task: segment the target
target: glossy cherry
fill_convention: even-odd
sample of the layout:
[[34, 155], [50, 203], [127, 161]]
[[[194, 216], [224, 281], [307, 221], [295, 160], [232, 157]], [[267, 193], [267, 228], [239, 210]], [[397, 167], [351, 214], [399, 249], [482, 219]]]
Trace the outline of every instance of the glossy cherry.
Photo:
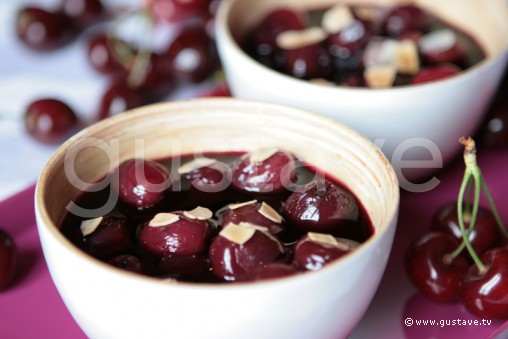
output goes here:
[[97, 120], [101, 120], [109, 117], [143, 105], [145, 101], [142, 91], [138, 88], [133, 87], [128, 84], [127, 80], [121, 78], [112, 81], [107, 87], [100, 100], [98, 111], [96, 117]]
[[212, 233], [213, 227], [209, 220], [203, 220], [195, 219], [185, 215], [185, 212], [177, 211], [170, 214], [178, 216], [177, 220], [163, 225], [152, 225], [152, 221], [145, 223], [140, 229], [138, 235], [138, 242], [141, 248], [160, 256], [171, 254], [181, 256], [185, 256], [201, 254], [206, 250], [208, 241]]
[[[139, 82], [134, 84], [136, 90], [138, 90], [146, 103], [150, 103], [157, 102], [169, 96], [176, 87], [175, 77], [173, 75], [169, 74], [165, 66], [165, 56], [159, 54], [154, 52], [151, 52], [147, 67], [144, 71], [144, 74], [139, 78]], [[134, 63], [134, 61], [131, 65], [130, 73]]]
[[314, 78], [330, 79], [332, 72], [332, 63], [329, 53], [319, 44], [314, 44], [299, 48], [283, 51], [285, 59], [284, 64], [283, 71], [287, 74], [300, 79], [316, 79]]
[[241, 192], [250, 193], [277, 194], [284, 193], [296, 180], [296, 169], [295, 159], [293, 155], [287, 152], [275, 150], [275, 153], [271, 154], [267, 159], [258, 159], [254, 156], [258, 153], [255, 152], [242, 156], [238, 162], [233, 165], [232, 182], [233, 187]]
[[133, 230], [128, 223], [128, 219], [110, 216], [106, 216], [102, 220], [97, 228], [92, 233], [82, 236], [83, 245], [87, 252], [94, 256], [103, 258], [111, 256], [127, 250], [132, 243], [133, 239]]
[[154, 161], [138, 159], [130, 159], [121, 163], [114, 173], [112, 179], [112, 187], [117, 192], [118, 196], [121, 201], [138, 209], [146, 209], [156, 206], [165, 196], [172, 183], [172, 179], [166, 167]]
[[[91, 37], [87, 42], [87, 56], [89, 64], [97, 71], [104, 75], [113, 76], [111, 75], [127, 77], [127, 68], [126, 68], [123, 63], [130, 59], [135, 52], [133, 47], [124, 41], [121, 40], [103, 33], [99, 33]], [[122, 54], [124, 59], [122, 63], [120, 60]]]
[[358, 243], [350, 240], [330, 237], [334, 240], [327, 243], [328, 242], [317, 241], [310, 238], [309, 235], [304, 235], [296, 244], [294, 248], [294, 265], [300, 270], [308, 270], [313, 271], [321, 269], [322, 267], [352, 251], [358, 246]]
[[[277, 234], [284, 230], [284, 224], [282, 218], [275, 220], [270, 219], [265, 215], [263, 215], [263, 208], [272, 209], [265, 203], [257, 202], [253, 201], [253, 203], [232, 209], [228, 206], [218, 213], [218, 218], [221, 229], [231, 223], [238, 224], [242, 222], [250, 223], [262, 227], [266, 227], [269, 232], [273, 234]], [[275, 210], [271, 211], [277, 213]], [[276, 217], [279, 214], [275, 214]]]
[[217, 279], [229, 282], [246, 280], [251, 272], [257, 267], [261, 267], [274, 262], [285, 253], [282, 246], [273, 236], [269, 236], [266, 232], [255, 230], [253, 234], [245, 243], [241, 244], [236, 243], [221, 235], [224, 230], [212, 241], [209, 250], [209, 258], [212, 269], [212, 272]]
[[294, 275], [298, 273], [296, 269], [292, 266], [287, 264], [281, 263], [273, 263], [265, 266], [256, 267], [247, 275], [246, 280], [249, 281], [255, 281], [262, 280], [279, 278], [286, 277]]
[[205, 17], [209, 12], [209, 7], [212, 0], [147, 0], [148, 7], [157, 20], [169, 22], [178, 22], [198, 16]]
[[447, 63], [458, 65], [464, 64], [466, 55], [465, 51], [456, 33], [450, 29], [442, 29], [430, 33], [420, 38], [419, 43], [419, 49], [424, 63], [431, 65], [435, 65]]
[[508, 248], [498, 248], [487, 251], [481, 258], [485, 267], [485, 271], [480, 271], [476, 265], [470, 267], [463, 281], [460, 291], [461, 300], [465, 307], [472, 313], [480, 317], [490, 319], [508, 319]]
[[450, 64], [441, 64], [441, 65], [425, 67], [420, 70], [411, 80], [411, 84], [421, 84], [425, 83], [439, 80], [447, 78], [455, 75], [461, 72], [461, 69], [454, 65]]
[[47, 98], [49, 99], [39, 99], [30, 103], [25, 112], [24, 118], [25, 120], [25, 127], [28, 133], [37, 140], [41, 142], [50, 144], [60, 142], [71, 134], [77, 126], [78, 119], [73, 110], [66, 104], [60, 100]]
[[320, 179], [311, 182], [289, 196], [283, 205], [283, 215], [289, 227], [304, 233], [309, 232], [326, 233], [330, 233], [338, 237], [353, 239], [359, 241], [363, 241], [364, 236], [358, 222], [359, 210], [356, 200], [349, 192], [327, 179]]
[[35, 7], [26, 7], [21, 9], [16, 18], [16, 30], [18, 38], [27, 46], [33, 50], [42, 51], [48, 51], [61, 47], [71, 41], [75, 34], [75, 29], [70, 20], [63, 14], [56, 12], [50, 12], [41, 8]]
[[438, 302], [451, 302], [459, 300], [459, 289], [468, 267], [467, 260], [461, 255], [452, 260], [449, 256], [460, 244], [452, 235], [442, 233], [433, 232], [425, 235], [416, 241], [411, 245], [406, 253], [405, 260], [405, 268], [408, 275], [412, 282], [418, 289], [423, 294], [429, 299]]
[[214, 41], [210, 37], [203, 26], [199, 25], [184, 25], [181, 29], [166, 51], [163, 56], [167, 65], [168, 73], [180, 80], [195, 83], [201, 82], [207, 78], [218, 69], [219, 64], [217, 52]]
[[114, 257], [106, 261], [113, 266], [132, 272], [139, 273], [143, 273], [145, 270], [142, 261], [136, 256], [127, 254], [123, 254]]
[[276, 60], [279, 49], [276, 44], [276, 39], [277, 35], [285, 31], [292, 30], [300, 30], [307, 27], [307, 19], [304, 14], [288, 8], [279, 8], [269, 13], [256, 28], [252, 31], [251, 35], [247, 38], [245, 48], [252, 56], [267, 66], [278, 68], [280, 65], [280, 60]]
[[[481, 255], [488, 250], [498, 245], [501, 237], [495, 218], [490, 210], [482, 207], [479, 207], [474, 227], [469, 237], [471, 244], [477, 255]], [[458, 241], [462, 241], [462, 235], [459, 226], [457, 216], [457, 204], [454, 202], [443, 205], [435, 214], [432, 221], [432, 230], [449, 234], [455, 237]], [[469, 221], [471, 217], [470, 213], [463, 212], [466, 231], [469, 230]]]
[[412, 4], [401, 5], [394, 8], [387, 14], [384, 24], [384, 29], [387, 35], [394, 37], [398, 37], [402, 34], [412, 31], [421, 32], [427, 31], [430, 21], [429, 15], [422, 9]]
[[0, 291], [4, 290], [9, 286], [13, 279], [16, 267], [18, 255], [17, 248], [13, 239], [6, 231], [0, 229]]
[[61, 11], [68, 17], [72, 20], [75, 25], [82, 29], [86, 28], [92, 25], [98, 23], [102, 19], [105, 14], [105, 9], [101, 1], [102, 0], [63, 0], [61, 7]]

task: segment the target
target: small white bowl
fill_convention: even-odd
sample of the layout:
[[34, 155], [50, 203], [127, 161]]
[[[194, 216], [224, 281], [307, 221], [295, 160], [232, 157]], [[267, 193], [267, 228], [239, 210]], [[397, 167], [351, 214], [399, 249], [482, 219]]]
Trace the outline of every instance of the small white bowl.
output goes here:
[[[272, 70], [249, 57], [239, 46], [237, 42], [274, 7], [287, 6], [302, 10], [325, 8], [341, 0], [223, 0], [216, 19], [216, 33], [219, 51], [229, 85], [234, 96], [239, 98], [261, 100], [307, 109], [335, 119], [359, 131], [377, 144], [392, 162], [397, 172], [402, 187], [411, 190], [406, 180], [420, 179], [436, 171], [452, 158], [462, 148], [458, 141], [459, 137], [470, 135], [475, 132], [498, 85], [508, 58], [508, 4], [503, 0], [417, 0], [413, 2], [475, 38], [487, 54], [486, 59], [458, 76], [422, 85], [404, 86], [387, 89], [372, 89], [323, 86], [294, 78]], [[362, 0], [361, 4], [390, 5], [398, 2], [391, 0]], [[417, 167], [403, 177], [400, 170], [413, 166]], [[407, 160], [421, 160], [425, 162], [408, 164]], [[345, 3], [360, 3], [353, 0], [344, 0]]]
[[[393, 169], [381, 152], [368, 140], [349, 128], [315, 114], [282, 106], [229, 99], [208, 99], [148, 106], [107, 119], [84, 130], [61, 146], [47, 163], [38, 181], [35, 199], [37, 223], [44, 254], [52, 277], [67, 307], [86, 334], [93, 338], [262, 338], [342, 338], [350, 333], [365, 312], [380, 282], [390, 251], [396, 226], [399, 202], [399, 186]], [[366, 209], [375, 229], [374, 234], [354, 252], [318, 271], [281, 279], [251, 283], [217, 284], [177, 283], [135, 274], [112, 267], [89, 256], [70, 243], [58, 229], [66, 210], [66, 206], [80, 194], [71, 172], [86, 182], [96, 182], [122, 161], [132, 157], [141, 149], [148, 160], [201, 151], [223, 152], [256, 149], [263, 146], [274, 146], [293, 152], [296, 156], [338, 178], [357, 196]]]

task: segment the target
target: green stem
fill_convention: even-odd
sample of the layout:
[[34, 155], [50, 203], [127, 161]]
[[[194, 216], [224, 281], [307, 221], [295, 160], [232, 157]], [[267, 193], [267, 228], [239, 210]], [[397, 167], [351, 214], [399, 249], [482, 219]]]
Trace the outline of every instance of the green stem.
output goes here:
[[[140, 86], [143, 82], [145, 80], [150, 62], [151, 52], [150, 48], [146, 45], [148, 44], [148, 39], [143, 39], [141, 46], [139, 51], [134, 58], [133, 64], [127, 79], [128, 84], [132, 87], [136, 87]], [[150, 31], [153, 25], [153, 19], [150, 13], [146, 10], [142, 12], [142, 16], [146, 22], [144, 28], [143, 36], [147, 37], [150, 36]]]
[[485, 181], [480, 172], [480, 180], [483, 191], [489, 203], [489, 205], [496, 220], [498, 226], [503, 235], [508, 239], [508, 231], [504, 225], [501, 219], [497, 209], [490, 193], [486, 185]]

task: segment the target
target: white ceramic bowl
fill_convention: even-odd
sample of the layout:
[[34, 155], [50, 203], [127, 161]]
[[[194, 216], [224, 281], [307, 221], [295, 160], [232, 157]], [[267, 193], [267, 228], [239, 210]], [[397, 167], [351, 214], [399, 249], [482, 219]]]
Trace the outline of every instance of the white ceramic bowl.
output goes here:
[[[223, 0], [216, 19], [216, 33], [220, 55], [231, 90], [235, 97], [267, 101], [307, 109], [335, 119], [359, 131], [377, 144], [392, 162], [404, 189], [405, 180], [420, 179], [440, 168], [462, 148], [457, 138], [473, 134], [479, 124], [503, 73], [508, 57], [508, 4], [503, 0], [404, 0], [404, 2], [414, 2], [469, 34], [479, 42], [487, 54], [486, 59], [458, 76], [427, 84], [375, 90], [362, 88], [330, 87], [314, 84], [275, 72], [252, 59], [236, 43], [273, 8], [285, 5], [299, 9], [324, 8], [341, 0], [229, 0]], [[348, 3], [394, 4], [403, 1], [391, 0], [342, 0]], [[400, 169], [416, 166], [415, 170], [407, 172], [407, 178], [401, 176]], [[410, 164], [402, 160], [421, 160], [426, 162]]]
[[[103, 121], [84, 130], [61, 146], [46, 165], [38, 181], [35, 200], [37, 223], [44, 254], [52, 277], [67, 307], [87, 335], [93, 338], [278, 338], [337, 338], [346, 336], [360, 320], [377, 288], [390, 252], [398, 215], [399, 187], [393, 169], [383, 155], [373, 144], [353, 130], [315, 114], [282, 106], [229, 99], [208, 99], [148, 106]], [[367, 210], [375, 228], [375, 234], [352, 253], [318, 271], [282, 279], [251, 283], [217, 284], [175, 283], [134, 274], [107, 265], [78, 250], [59, 231], [59, 225], [66, 212], [66, 205], [80, 194], [67, 170], [74, 168], [76, 176], [87, 182], [96, 182], [120, 162], [133, 156], [137, 143], [146, 158], [153, 159], [198, 151], [221, 151], [254, 150], [261, 146], [276, 146], [295, 153], [299, 157], [338, 178], [357, 196]]]

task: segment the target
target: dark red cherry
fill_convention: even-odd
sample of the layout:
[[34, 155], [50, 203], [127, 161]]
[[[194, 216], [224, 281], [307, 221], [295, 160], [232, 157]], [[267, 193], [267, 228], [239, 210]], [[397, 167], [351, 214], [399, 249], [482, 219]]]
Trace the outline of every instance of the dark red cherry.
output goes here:
[[296, 180], [295, 159], [290, 153], [274, 149], [266, 148], [242, 156], [238, 162], [233, 165], [232, 182], [233, 187], [241, 192], [250, 193], [277, 194], [285, 192], [292, 184]]
[[353, 239], [360, 242], [364, 240], [363, 231], [358, 223], [359, 209], [355, 198], [346, 190], [327, 179], [319, 179], [311, 182], [289, 196], [283, 205], [283, 215], [289, 226], [302, 233], [310, 232], [323, 233], [330, 233], [338, 237]]
[[409, 31], [425, 32], [428, 28], [430, 19], [429, 15], [422, 9], [412, 4], [402, 5], [396, 7], [389, 12], [384, 23], [384, 29], [387, 35], [394, 37], [397, 37]]
[[120, 78], [111, 82], [106, 89], [100, 100], [97, 116], [96, 120], [101, 120], [106, 118], [126, 111], [143, 105], [145, 103], [142, 91], [138, 88], [135, 88], [129, 85], [126, 80]]
[[368, 87], [368, 86], [363, 75], [363, 72], [357, 72], [359, 73], [354, 73], [346, 77], [344, 84], [350, 87]]
[[459, 65], [463, 64], [465, 60], [465, 52], [456, 33], [450, 29], [442, 29], [430, 33], [420, 38], [419, 45], [420, 53], [425, 64], [437, 65], [445, 63], [449, 63]]
[[167, 254], [161, 258], [158, 263], [159, 274], [165, 277], [183, 280], [190, 280], [203, 278], [206, 275], [209, 268], [206, 255], [202, 254], [186, 255]]
[[204, 80], [217, 70], [219, 63], [215, 43], [206, 32], [205, 28], [200, 25], [186, 25], [181, 28], [177, 35], [164, 54], [165, 61], [167, 64], [168, 73], [181, 80], [193, 83], [197, 83]]
[[198, 96], [203, 97], [231, 97], [232, 95], [230, 90], [226, 82], [220, 82], [211, 88], [206, 90]]
[[308, 233], [297, 242], [294, 248], [294, 265], [301, 270], [308, 270], [313, 271], [321, 269], [322, 267], [352, 251], [359, 245], [358, 243], [347, 239], [339, 238], [334, 238], [333, 236], [319, 233]]
[[50, 12], [38, 7], [26, 7], [21, 9], [16, 18], [16, 30], [18, 38], [27, 46], [33, 50], [42, 51], [48, 51], [61, 47], [71, 41], [75, 34], [75, 30], [70, 20], [63, 14], [55, 12]]
[[37, 140], [44, 143], [56, 143], [60, 142], [71, 134], [77, 126], [78, 119], [73, 110], [68, 105], [61, 101], [56, 99], [38, 99], [29, 104], [25, 112], [25, 127], [29, 134]]
[[94, 24], [99, 22], [103, 17], [105, 13], [104, 6], [100, 0], [64, 0], [61, 6], [61, 11], [74, 22], [75, 25], [82, 29], [86, 28]]
[[365, 46], [372, 35], [372, 31], [367, 22], [355, 18], [352, 23], [337, 33], [331, 34], [327, 37], [326, 43], [328, 47], [329, 53], [333, 56], [343, 58], [348, 58]]
[[120, 56], [125, 55], [126, 60], [129, 60], [135, 52], [133, 47], [121, 40], [105, 34], [101, 33], [91, 37], [87, 43], [87, 56], [89, 64], [97, 71], [104, 75], [113, 76], [111, 75], [126, 77], [127, 75], [127, 70], [120, 60]]
[[291, 276], [297, 274], [296, 269], [292, 266], [282, 263], [274, 263], [254, 268], [247, 276], [246, 281], [255, 281], [262, 280], [279, 278]]
[[[108, 257], [127, 250], [132, 243], [133, 237], [133, 231], [125, 218], [107, 216], [102, 218], [102, 219], [96, 228], [89, 229], [83, 228], [87, 221], [85, 221], [81, 224], [82, 238], [85, 250], [92, 255], [98, 257]], [[91, 219], [92, 222], [98, 219]]]
[[157, 20], [169, 22], [178, 22], [198, 16], [204, 16], [208, 13], [211, 0], [148, 0], [147, 3], [151, 11]]
[[0, 229], [0, 291], [5, 289], [9, 286], [13, 279], [16, 267], [18, 255], [17, 248], [13, 239], [6, 231]]
[[112, 258], [107, 261], [110, 264], [116, 267], [129, 271], [137, 273], [143, 273], [144, 269], [142, 261], [137, 257], [133, 255], [123, 254], [125, 255], [119, 255]]
[[487, 251], [481, 258], [482, 262], [485, 266], [486, 270], [481, 273], [476, 265], [470, 267], [463, 281], [460, 292], [461, 300], [467, 310], [480, 317], [488, 319], [508, 319], [508, 248], [498, 248]]
[[287, 74], [300, 79], [307, 79], [321, 78], [326, 79], [330, 78], [332, 71], [332, 64], [329, 53], [319, 44], [313, 44], [304, 47], [283, 51], [285, 59], [283, 71]]
[[218, 218], [221, 228], [225, 227], [230, 224], [239, 224], [243, 222], [263, 227], [266, 227], [267, 231], [273, 234], [279, 234], [284, 228], [283, 219], [270, 205], [253, 200], [249, 202], [237, 204], [231, 204], [227, 207], [218, 213]]
[[198, 158], [190, 162], [185, 163], [179, 170], [181, 174], [182, 182], [184, 186], [188, 187], [189, 196], [188, 200], [195, 204], [216, 207], [220, 207], [232, 199], [235, 199], [231, 195], [235, 193], [230, 189], [231, 179], [231, 168], [226, 164], [210, 158], [206, 158], [206, 163], [202, 163], [202, 165], [198, 165], [201, 160], [205, 158]]
[[454, 65], [450, 64], [441, 64], [441, 65], [426, 67], [422, 68], [419, 73], [414, 76], [411, 81], [411, 84], [421, 84], [425, 83], [439, 80], [453, 76], [461, 72], [461, 69]]
[[[147, 251], [161, 256], [171, 254], [182, 256], [188, 256], [202, 253], [206, 250], [208, 241], [212, 233], [213, 227], [208, 218], [204, 219], [198, 219], [187, 212], [177, 211], [169, 213], [159, 213], [152, 219], [141, 227], [138, 234], [138, 242], [141, 247]], [[210, 218], [213, 212], [206, 210]]]
[[[469, 237], [472, 246], [478, 256], [482, 255], [487, 250], [499, 245], [499, 240], [501, 237], [495, 218], [491, 211], [483, 207], [479, 207], [476, 221], [473, 229]], [[455, 237], [458, 241], [462, 241], [462, 234], [461, 234], [458, 222], [457, 205], [456, 203], [448, 203], [440, 208], [434, 216], [432, 222], [432, 230], [450, 234]], [[471, 213], [464, 212], [463, 215], [465, 227], [468, 232], [469, 230], [469, 224], [471, 217]]]
[[229, 225], [220, 232], [218, 236], [214, 238], [209, 249], [209, 258], [212, 269], [212, 272], [217, 279], [230, 282], [247, 280], [248, 276], [254, 269], [274, 262], [284, 254], [283, 246], [270, 234], [251, 227], [245, 227], [234, 225]]
[[425, 235], [413, 243], [406, 252], [405, 261], [405, 268], [408, 275], [412, 282], [423, 295], [432, 300], [438, 302], [451, 302], [459, 300], [459, 289], [463, 278], [468, 268], [467, 260], [461, 255], [452, 260], [448, 256], [461, 244], [454, 237], [448, 234], [433, 232]]
[[141, 94], [145, 102], [150, 103], [157, 102], [167, 97], [172, 93], [176, 86], [175, 77], [168, 73], [165, 64], [165, 56], [152, 52], [144, 75], [140, 76], [141, 81], [137, 84], [136, 88]]
[[171, 186], [173, 181], [167, 169], [162, 165], [154, 161], [138, 159], [132, 159], [123, 161], [113, 174], [112, 183], [112, 187], [117, 192], [118, 196], [121, 201], [138, 209], [145, 209], [153, 207], [159, 203], [165, 197], [166, 193]]
[[277, 66], [276, 54], [279, 49], [276, 44], [276, 39], [277, 35], [285, 31], [292, 30], [300, 30], [306, 28], [308, 24], [307, 19], [304, 13], [297, 12], [288, 8], [279, 8], [269, 13], [253, 31], [251, 35], [246, 40], [245, 44], [247, 49], [251, 55], [263, 63], [270, 67]]

